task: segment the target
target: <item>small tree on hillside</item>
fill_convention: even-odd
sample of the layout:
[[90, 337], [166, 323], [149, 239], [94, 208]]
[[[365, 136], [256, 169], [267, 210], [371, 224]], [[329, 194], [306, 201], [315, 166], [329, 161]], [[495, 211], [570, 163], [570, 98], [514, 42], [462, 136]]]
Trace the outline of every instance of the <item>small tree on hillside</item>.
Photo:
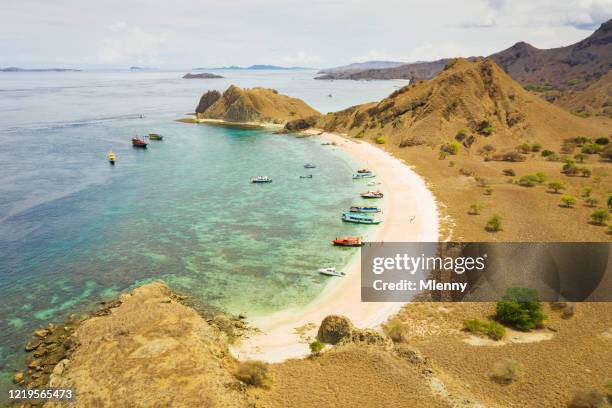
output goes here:
[[558, 181], [553, 181], [548, 184], [549, 189], [553, 191], [555, 193], [559, 193], [559, 191], [565, 189], [564, 185]]
[[529, 330], [540, 326], [547, 317], [543, 312], [542, 303], [538, 301], [537, 291], [533, 289], [518, 287], [507, 289], [506, 294], [496, 305], [496, 318], [503, 323], [509, 324], [521, 330]]
[[470, 209], [468, 212], [469, 214], [474, 215], [479, 215], [483, 207], [482, 205], [477, 203], [474, 203], [470, 205]]
[[501, 217], [498, 215], [493, 215], [487, 222], [485, 229], [489, 232], [497, 232], [501, 230], [502, 226]]
[[598, 225], [604, 225], [609, 219], [609, 215], [607, 210], [603, 209], [597, 209], [599, 210], [595, 210], [591, 215], [591, 218], [592, 222]]
[[597, 206], [598, 202], [599, 201], [595, 198], [593, 197], [589, 197], [585, 199], [585, 202], [587, 206], [592, 207], [592, 208]]
[[590, 197], [591, 194], [593, 190], [592, 187], [587, 186], [582, 189], [582, 196], [587, 198]]
[[575, 197], [570, 195], [563, 195], [561, 198], [562, 203], [563, 201], [564, 206], [568, 208], [572, 208], [576, 203], [577, 201]]

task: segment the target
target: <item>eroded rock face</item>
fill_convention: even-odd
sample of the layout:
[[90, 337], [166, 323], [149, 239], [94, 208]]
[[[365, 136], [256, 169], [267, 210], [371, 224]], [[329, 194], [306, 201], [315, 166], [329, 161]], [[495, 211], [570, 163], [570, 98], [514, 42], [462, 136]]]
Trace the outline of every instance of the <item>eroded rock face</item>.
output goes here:
[[203, 94], [196, 109], [196, 113], [203, 113], [211, 106], [221, 97], [221, 93], [216, 90], [212, 90]]

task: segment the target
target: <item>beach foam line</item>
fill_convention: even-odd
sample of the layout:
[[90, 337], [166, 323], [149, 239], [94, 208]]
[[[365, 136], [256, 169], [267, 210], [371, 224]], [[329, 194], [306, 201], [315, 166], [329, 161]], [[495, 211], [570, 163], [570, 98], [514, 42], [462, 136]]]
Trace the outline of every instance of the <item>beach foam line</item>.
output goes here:
[[[231, 348], [231, 352], [241, 360], [255, 359], [270, 362], [279, 362], [287, 359], [304, 357], [310, 353], [306, 337], [314, 338], [319, 325], [326, 316], [334, 314], [347, 316], [358, 328], [377, 328], [391, 316], [400, 310], [402, 303], [380, 302], [373, 303], [361, 302], [360, 256], [356, 255], [349, 263], [346, 276], [341, 278], [332, 278], [320, 295], [304, 307], [288, 309], [248, 321], [261, 331]], [[316, 135], [335, 144], [374, 171], [386, 193], [385, 220], [377, 229], [374, 240], [392, 242], [427, 242], [438, 241], [439, 223], [436, 200], [423, 179], [404, 163], [385, 151], [369, 143], [353, 141], [336, 134], [310, 130], [307, 134]], [[311, 327], [307, 330], [295, 330], [304, 327]]]

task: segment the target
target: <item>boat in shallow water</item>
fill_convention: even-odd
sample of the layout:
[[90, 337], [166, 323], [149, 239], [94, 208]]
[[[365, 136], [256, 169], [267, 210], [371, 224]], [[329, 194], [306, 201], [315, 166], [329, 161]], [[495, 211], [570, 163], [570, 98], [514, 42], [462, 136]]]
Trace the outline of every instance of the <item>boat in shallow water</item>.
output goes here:
[[304, 163], [304, 168], [311, 169], [312, 169], [316, 168], [316, 165], [310, 163], [306, 163], [305, 165]]
[[357, 236], [347, 236], [345, 237], [339, 237], [335, 238], [332, 242], [335, 246], [353, 247], [357, 247], [362, 246], [362, 242], [361, 237]]
[[160, 141], [164, 140], [163, 139], [163, 136], [155, 133], [151, 133], [148, 135], [149, 139], [149, 140]]
[[380, 213], [381, 211], [382, 210], [378, 207], [374, 206], [351, 206], [350, 208], [350, 212], [359, 213]]
[[299, 177], [302, 179], [308, 179], [313, 178], [313, 175], [311, 174], [307, 175], [300, 175]]
[[251, 178], [251, 183], [271, 183], [272, 181], [272, 179], [270, 177], [266, 176], [257, 176]]
[[369, 224], [376, 225], [381, 223], [381, 220], [368, 215], [359, 213], [346, 212], [342, 214], [342, 220], [345, 222], [355, 223], [362, 224]]
[[328, 276], [335, 276], [340, 277], [345, 276], [345, 273], [341, 271], [337, 271], [335, 267], [329, 267], [325, 268], [320, 268], [318, 271], [320, 274]]
[[369, 186], [379, 185], [382, 183], [378, 181], [371, 181], [366, 184]]
[[372, 178], [376, 177], [376, 175], [370, 172], [368, 173], [358, 173], [353, 175], [352, 178], [355, 179], [359, 179]]
[[145, 148], [147, 147], [147, 143], [141, 138], [137, 136], [133, 138], [132, 139], [132, 143], [133, 147], [141, 148]]
[[385, 195], [379, 191], [368, 191], [360, 194], [361, 197], [364, 198], [381, 198]]
[[115, 163], [116, 157], [114, 153], [115, 152], [110, 151], [107, 156], [108, 160], [111, 165], [114, 165]]
[[367, 168], [362, 168], [357, 170], [357, 173], [361, 174], [372, 173], [370, 172], [372, 171]]

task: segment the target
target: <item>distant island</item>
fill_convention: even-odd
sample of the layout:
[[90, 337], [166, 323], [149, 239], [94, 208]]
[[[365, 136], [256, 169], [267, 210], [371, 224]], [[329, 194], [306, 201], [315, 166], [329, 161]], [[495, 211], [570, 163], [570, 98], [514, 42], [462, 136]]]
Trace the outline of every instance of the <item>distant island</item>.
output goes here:
[[209, 73], [199, 73], [195, 74], [191, 73], [187, 73], [181, 78], [188, 79], [209, 79], [224, 78], [223, 76]]
[[35, 69], [15, 67], [8, 67], [6, 68], [0, 69], [0, 72], [79, 72], [83, 70], [78, 69], [56, 68], [43, 68]]
[[300, 67], [284, 67], [273, 65], [267, 65], [252, 65], [248, 67], [233, 66], [215, 67], [209, 68], [203, 67], [199, 67], [193, 68], [194, 71], [213, 70], [303, 70], [312, 69], [314, 68]]

